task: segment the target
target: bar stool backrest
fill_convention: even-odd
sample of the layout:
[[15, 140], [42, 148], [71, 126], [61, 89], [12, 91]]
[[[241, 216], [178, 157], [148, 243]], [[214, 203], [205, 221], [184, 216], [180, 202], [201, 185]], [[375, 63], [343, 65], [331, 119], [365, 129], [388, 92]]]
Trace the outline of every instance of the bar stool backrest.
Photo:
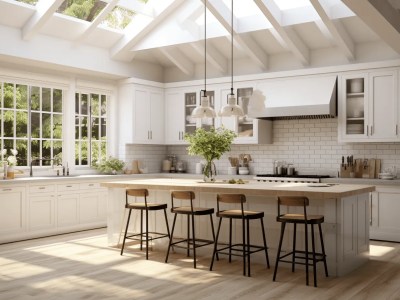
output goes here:
[[189, 200], [190, 202], [191, 211], [193, 212], [193, 201], [195, 198], [195, 193], [192, 191], [172, 191], [171, 193], [172, 209], [174, 209], [174, 199], [183, 200]]
[[217, 197], [217, 212], [220, 212], [220, 203], [240, 204], [242, 216], [244, 216], [244, 212], [243, 203], [247, 202], [246, 201], [246, 198], [244, 194], [218, 194]]
[[129, 205], [128, 197], [130, 196], [135, 197], [143, 197], [145, 202], [145, 206], [147, 207], [147, 197], [149, 194], [148, 190], [146, 189], [127, 189], [126, 192], [126, 205]]
[[283, 216], [280, 211], [281, 205], [286, 206], [290, 206], [303, 207], [305, 221], [307, 222], [307, 212], [306, 208], [309, 204], [309, 200], [307, 197], [297, 196], [281, 196], [283, 197], [278, 197], [278, 217]]

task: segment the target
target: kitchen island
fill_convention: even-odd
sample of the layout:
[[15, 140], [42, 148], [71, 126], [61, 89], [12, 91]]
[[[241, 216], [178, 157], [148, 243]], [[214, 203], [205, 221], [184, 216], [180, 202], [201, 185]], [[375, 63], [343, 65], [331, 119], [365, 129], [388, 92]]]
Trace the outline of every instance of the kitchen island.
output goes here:
[[[231, 184], [227, 182], [205, 183], [197, 179], [150, 178], [145, 179], [105, 182], [100, 185], [108, 188], [108, 240], [111, 247], [119, 244], [121, 231], [125, 222], [124, 216], [125, 194], [125, 188], [147, 188], [150, 192], [150, 201], [167, 203], [170, 207], [170, 190], [191, 190], [195, 192], [198, 206], [216, 207], [216, 193], [242, 193], [246, 195], [248, 200], [246, 209], [265, 211], [266, 234], [270, 255], [274, 263], [279, 236], [280, 223], [276, 222], [277, 206], [277, 197], [282, 195], [305, 196], [310, 199], [310, 206], [308, 212], [312, 214], [321, 214], [325, 216], [325, 222], [323, 226], [323, 232], [330, 275], [341, 276], [359, 267], [369, 259], [369, 252], [370, 192], [375, 190], [375, 186], [363, 185], [292, 183], [269, 183], [253, 181], [249, 181], [244, 184]], [[202, 220], [196, 224], [201, 238], [210, 238], [211, 234], [206, 218], [203, 225]], [[150, 226], [158, 231], [165, 231], [161, 214], [159, 222], [157, 216], [150, 220]], [[291, 235], [287, 234], [285, 238], [284, 249], [291, 249]], [[176, 228], [177, 235], [186, 235], [184, 223]], [[302, 233], [298, 233], [297, 248], [303, 247]], [[257, 238], [257, 229], [255, 226], [253, 235], [255, 244], [261, 242], [261, 237]], [[240, 230], [235, 230], [234, 238], [240, 239]], [[221, 233], [221, 239], [227, 239], [227, 231]], [[136, 219], [132, 224], [138, 224]], [[210, 255], [209, 250], [205, 255]]]

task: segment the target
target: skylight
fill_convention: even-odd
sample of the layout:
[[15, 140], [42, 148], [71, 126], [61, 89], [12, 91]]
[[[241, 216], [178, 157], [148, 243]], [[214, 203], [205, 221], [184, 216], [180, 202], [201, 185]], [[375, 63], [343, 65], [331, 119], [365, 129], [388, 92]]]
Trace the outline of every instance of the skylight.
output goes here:
[[302, 7], [308, 6], [312, 5], [311, 4], [309, 0], [274, 0], [280, 10], [285, 10]]
[[[256, 4], [252, 1], [234, 1], [234, 15], [238, 18], [246, 17], [255, 15], [260, 14], [260, 11]], [[231, 9], [231, 0], [223, 0], [224, 4], [230, 9]]]
[[29, 4], [35, 6], [37, 4], [38, 0], [15, 0], [15, 1], [24, 3]]
[[97, 0], [72, 0], [68, 1], [63, 1], [57, 10], [57, 12], [66, 15], [90, 22], [94, 20], [97, 15], [102, 11], [107, 4], [107, 1]]
[[105, 20], [101, 22], [101, 25], [116, 29], [123, 29], [130, 23], [132, 19], [136, 14], [134, 11], [120, 6], [116, 6], [108, 15]]

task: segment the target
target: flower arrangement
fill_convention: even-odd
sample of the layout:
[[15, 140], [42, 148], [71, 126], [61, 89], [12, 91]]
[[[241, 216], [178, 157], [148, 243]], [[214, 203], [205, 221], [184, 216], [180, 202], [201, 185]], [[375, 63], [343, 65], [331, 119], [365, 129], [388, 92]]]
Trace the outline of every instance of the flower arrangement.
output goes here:
[[219, 159], [225, 152], [229, 151], [232, 143], [236, 135], [233, 131], [222, 127], [216, 129], [212, 127], [209, 131], [202, 128], [197, 128], [194, 134], [185, 134], [184, 139], [190, 144], [187, 148], [189, 155], [196, 155], [201, 156], [205, 159], [206, 163], [203, 170], [204, 180], [207, 181], [215, 181], [214, 175], [216, 174], [215, 166], [213, 162], [214, 159]]
[[[17, 157], [18, 151], [15, 149], [10, 149], [10, 151], [12, 155], [8, 156], [5, 160], [2, 161], [2, 163], [7, 163], [8, 166], [16, 166], [17, 162]], [[1, 152], [3, 158], [4, 157], [6, 156], [8, 151], [7, 149], [3, 149]]]
[[124, 161], [118, 159], [110, 156], [107, 160], [101, 162], [94, 165], [95, 168], [102, 173], [109, 174], [116, 174], [121, 171], [122, 171], [125, 165]]

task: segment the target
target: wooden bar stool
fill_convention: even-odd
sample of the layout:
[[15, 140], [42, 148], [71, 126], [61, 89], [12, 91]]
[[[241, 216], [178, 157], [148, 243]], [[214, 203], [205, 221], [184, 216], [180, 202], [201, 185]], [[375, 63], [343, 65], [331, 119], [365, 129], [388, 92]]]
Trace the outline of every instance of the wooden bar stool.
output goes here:
[[[295, 264], [300, 264], [305, 265], [306, 271], [306, 284], [309, 285], [309, 265], [313, 265], [314, 282], [314, 286], [317, 287], [316, 268], [316, 263], [322, 261], [324, 262], [325, 274], [328, 278], [328, 272], [324, 245], [321, 226], [324, 221], [324, 216], [320, 215], [307, 215], [307, 210], [306, 208], [309, 204], [309, 199], [306, 197], [296, 196], [294, 197], [278, 197], [278, 212], [277, 221], [281, 223], [281, 231], [273, 279], [275, 281], [279, 262], [292, 263], [292, 273], [295, 269]], [[292, 251], [283, 255], [281, 255], [282, 242], [283, 240], [286, 223], [294, 223], [293, 240]], [[296, 224], [305, 224], [305, 251], [296, 250]], [[303, 214], [299, 214], [291, 213], [281, 214], [281, 205], [292, 207], [303, 207]], [[318, 224], [322, 253], [317, 253], [315, 247], [314, 224]], [[308, 225], [311, 225], [312, 245], [312, 251], [309, 253], [308, 246]], [[287, 256], [292, 256], [291, 260], [285, 260]]]
[[[250, 278], [250, 255], [257, 252], [264, 250], [268, 268], [270, 267], [263, 220], [265, 212], [251, 211], [244, 210], [243, 205], [246, 201], [245, 195], [241, 194], [217, 194], [217, 217], [220, 217], [215, 244], [210, 268], [210, 272], [212, 270], [215, 256], [219, 253], [222, 254], [229, 255], [229, 262], [231, 262], [231, 256], [241, 256], [243, 261], [243, 275], [246, 276], [246, 259], [247, 261], [247, 274]], [[250, 242], [250, 220], [255, 220], [260, 219], [263, 241], [263, 246], [253, 245]], [[218, 247], [218, 241], [222, 220], [224, 218], [229, 218], [229, 245], [219, 248]], [[242, 244], [232, 244], [232, 219], [238, 219], [242, 220]], [[240, 209], [220, 210], [220, 203], [240, 204]]]
[[[135, 240], [140, 240], [140, 250], [142, 250], [143, 240], [144, 238], [146, 245], [146, 259], [148, 259], [148, 242], [157, 239], [168, 237], [170, 237], [168, 222], [166, 212], [167, 204], [151, 203], [147, 203], [147, 197], [149, 194], [147, 189], [126, 189], [126, 203], [125, 208], [129, 209], [128, 219], [127, 220], [125, 233], [121, 250], [121, 256], [123, 253], [126, 239]], [[149, 222], [148, 215], [148, 211], [156, 211], [159, 210], [164, 210], [164, 214], [166, 225], [167, 233], [150, 232], [148, 222]], [[140, 233], [128, 234], [128, 229], [132, 210], [140, 210]], [[145, 202], [129, 202], [129, 196], [134, 197], [143, 197]], [[145, 232], [143, 232], [143, 210], [145, 213]]]
[[[194, 268], [196, 268], [196, 248], [202, 247], [214, 243], [215, 239], [214, 225], [213, 224], [212, 216], [214, 212], [214, 208], [209, 208], [195, 207], [193, 204], [193, 200], [196, 198], [194, 192], [190, 191], [171, 191], [171, 199], [172, 205], [171, 212], [175, 214], [174, 217], [170, 239], [166, 257], [165, 261], [167, 264], [170, 250], [171, 247], [183, 248], [187, 249], [187, 256], [190, 257], [190, 250], [193, 250], [194, 264]], [[203, 239], [196, 239], [195, 234], [195, 216], [201, 216], [204, 215], [209, 215], [213, 239], [212, 241]], [[187, 215], [187, 237], [188, 238], [173, 242], [173, 237], [177, 216], [178, 214]], [[182, 206], [178, 207], [174, 206], [174, 199], [183, 200], [188, 200], [191, 204], [188, 206]], [[192, 238], [190, 238], [190, 222], [191, 220], [192, 234]], [[186, 243], [186, 246], [180, 246], [181, 243]]]

